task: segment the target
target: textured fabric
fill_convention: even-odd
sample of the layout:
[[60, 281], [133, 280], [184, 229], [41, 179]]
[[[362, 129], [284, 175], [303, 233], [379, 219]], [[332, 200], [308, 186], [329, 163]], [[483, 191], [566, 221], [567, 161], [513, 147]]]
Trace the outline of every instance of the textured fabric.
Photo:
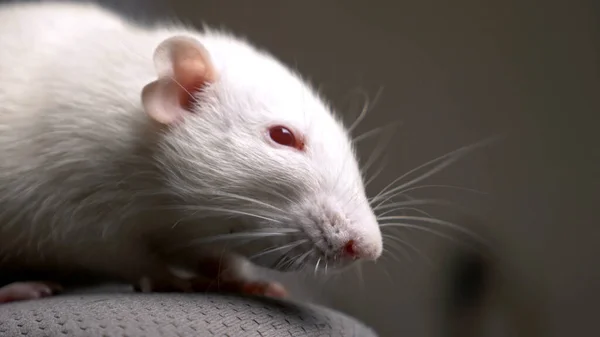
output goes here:
[[377, 337], [374, 332], [356, 320], [345, 315], [319, 306], [278, 301], [262, 298], [249, 298], [218, 294], [159, 294], [117, 293], [67, 294], [35, 301], [10, 303], [0, 306], [0, 336], [15, 337], [19, 336], [38, 337], [70, 336], [111, 337], [126, 337], [249, 336], [294, 336]]

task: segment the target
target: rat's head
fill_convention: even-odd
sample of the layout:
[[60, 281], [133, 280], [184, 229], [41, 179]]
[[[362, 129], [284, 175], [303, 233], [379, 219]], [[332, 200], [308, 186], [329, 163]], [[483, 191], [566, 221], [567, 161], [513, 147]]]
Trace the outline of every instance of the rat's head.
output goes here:
[[366, 198], [362, 179], [351, 141], [346, 131], [315, 92], [295, 74], [271, 57], [238, 40], [222, 35], [208, 35], [200, 41], [182, 36], [169, 38], [158, 47], [154, 57], [159, 79], [145, 86], [142, 96], [144, 107], [149, 116], [164, 126], [158, 160], [163, 166], [169, 186], [191, 206], [204, 214], [215, 211], [223, 216], [241, 217], [244, 223], [271, 233], [270, 247], [276, 240], [282, 249], [272, 254], [302, 257], [302, 263], [319, 263], [323, 266], [343, 265], [356, 259], [375, 260], [382, 254], [382, 237], [376, 218]]

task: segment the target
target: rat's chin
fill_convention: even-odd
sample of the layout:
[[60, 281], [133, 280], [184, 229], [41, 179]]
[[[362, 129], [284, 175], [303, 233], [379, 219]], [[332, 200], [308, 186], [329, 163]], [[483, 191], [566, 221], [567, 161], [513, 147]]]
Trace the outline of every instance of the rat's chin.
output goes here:
[[316, 274], [340, 272], [350, 268], [356, 264], [358, 260], [338, 257], [325, 257], [315, 252], [317, 251], [309, 247], [302, 247], [305, 249], [298, 249], [286, 254], [265, 254], [259, 257], [250, 259], [255, 265], [280, 272], [296, 272], [303, 271]]

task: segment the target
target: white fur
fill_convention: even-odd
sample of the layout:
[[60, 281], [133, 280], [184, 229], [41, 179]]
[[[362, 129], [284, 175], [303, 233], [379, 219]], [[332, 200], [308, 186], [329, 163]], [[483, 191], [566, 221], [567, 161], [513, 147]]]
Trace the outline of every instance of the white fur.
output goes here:
[[[376, 220], [368, 204], [356, 159], [347, 133], [323, 102], [301, 78], [268, 54], [231, 35], [210, 31], [201, 34], [185, 27], [146, 28], [137, 26], [93, 5], [45, 3], [0, 6], [0, 220], [0, 262], [31, 266], [50, 265], [79, 267], [117, 274], [129, 267], [132, 271], [123, 277], [140, 277], [155, 254], [149, 243], [163, 245], [185, 245], [186, 241], [226, 232], [236, 226], [299, 228], [310, 238], [311, 244], [301, 249], [316, 249], [333, 257], [349, 239], [356, 240], [357, 249], [364, 258], [375, 259], [382, 253], [382, 239]], [[140, 95], [142, 88], [157, 77], [152, 58], [155, 48], [165, 39], [175, 35], [193, 36], [207, 48], [219, 76], [217, 81], [195, 96], [194, 113], [189, 114], [182, 123], [164, 132], [159, 132], [141, 107]], [[306, 137], [306, 152], [301, 152], [275, 144], [267, 137], [266, 130], [272, 124], [288, 125]], [[239, 212], [234, 214], [213, 213], [217, 207]]]

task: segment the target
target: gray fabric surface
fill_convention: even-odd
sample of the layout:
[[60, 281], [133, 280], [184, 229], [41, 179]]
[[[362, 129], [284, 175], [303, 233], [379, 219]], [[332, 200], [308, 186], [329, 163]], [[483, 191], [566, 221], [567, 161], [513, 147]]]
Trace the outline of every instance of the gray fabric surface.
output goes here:
[[70, 336], [113, 337], [222, 336], [300, 336], [377, 337], [373, 331], [355, 319], [329, 309], [313, 305], [220, 294], [146, 294], [138, 293], [106, 292], [104, 293], [72, 293], [34, 301], [10, 303], [0, 306], [0, 336], [14, 337], [18, 336], [39, 337]]

